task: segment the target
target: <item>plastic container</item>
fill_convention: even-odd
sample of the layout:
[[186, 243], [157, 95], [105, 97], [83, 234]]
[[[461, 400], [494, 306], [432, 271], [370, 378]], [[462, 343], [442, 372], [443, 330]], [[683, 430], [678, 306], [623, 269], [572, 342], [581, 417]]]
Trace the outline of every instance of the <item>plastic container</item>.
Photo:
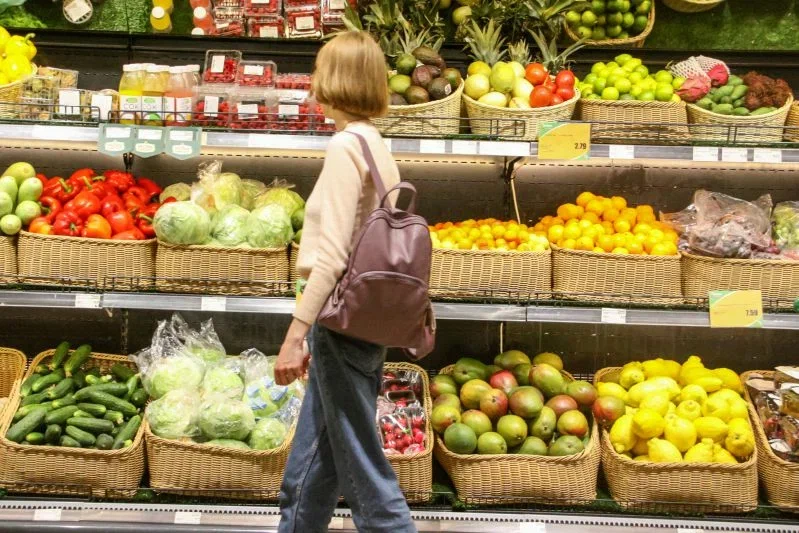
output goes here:
[[211, 33], [214, 27], [214, 20], [210, 11], [203, 7], [196, 7], [193, 12], [193, 21], [194, 27], [202, 29], [205, 34]]
[[216, 127], [228, 127], [231, 121], [231, 107], [233, 104], [233, 88], [231, 87], [208, 85], [204, 85], [196, 88], [195, 92], [192, 119], [193, 125], [205, 128]]
[[154, 33], [171, 33], [172, 29], [172, 23], [170, 15], [164, 8], [159, 6], [152, 9], [150, 17], [150, 23]]
[[213, 8], [241, 8], [244, 0], [213, 0]]
[[51, 120], [54, 109], [54, 105], [57, 101], [59, 88], [57, 79], [53, 77], [37, 76], [32, 76], [23, 82], [20, 100], [21, 105], [19, 109], [18, 118], [25, 120]]
[[287, 37], [292, 38], [305, 38], [320, 37], [322, 34], [321, 17], [321, 12], [318, 6], [316, 7], [287, 11]]
[[142, 112], [141, 119], [141, 124], [153, 126], [162, 126], [165, 112], [164, 95], [167, 90], [169, 81], [169, 66], [154, 65], [147, 68], [147, 71], [142, 88], [141, 107]]
[[167, 126], [190, 126], [194, 92], [195, 87], [193, 75], [187, 75], [189, 67], [184, 66], [169, 67], [169, 81], [167, 89], [164, 95], [164, 121]]
[[231, 84], [235, 83], [238, 70], [238, 66], [242, 59], [242, 55], [240, 51], [230, 50], [208, 50], [206, 54], [203, 83], [218, 84]]
[[165, 10], [167, 14], [171, 15], [174, 10], [174, 5], [173, 0], [152, 0], [153, 7], [161, 7]]
[[282, 0], [243, 0], [243, 7], [245, 15], [252, 17], [274, 16], [282, 13]]
[[273, 61], [262, 61], [244, 60], [239, 63], [236, 82], [239, 87], [249, 87], [272, 88], [276, 86], [277, 66]]
[[271, 123], [271, 129], [279, 131], [312, 131], [313, 117], [309, 103], [308, 92], [303, 90], [279, 90], [275, 92], [275, 98], [268, 100]]
[[52, 77], [56, 78], [58, 82], [58, 86], [61, 88], [77, 88], [78, 84], [79, 71], [75, 70], [63, 69], [51, 67], [38, 67], [37, 72], [38, 76]]
[[63, 3], [62, 12], [66, 20], [71, 24], [80, 25], [87, 23], [92, 17], [94, 13], [93, 3], [89, 0], [67, 0]]
[[287, 12], [291, 10], [298, 10], [319, 9], [320, 5], [319, 0], [283, 0], [284, 7]]
[[285, 18], [279, 16], [261, 17], [249, 17], [247, 20], [247, 36], [259, 38], [281, 38], [285, 37]]
[[323, 16], [331, 14], [343, 15], [348, 5], [352, 6], [353, 8], [357, 7], [357, 1], [348, 2], [348, 0], [322, 0], [321, 4], [322, 14]]
[[214, 9], [214, 25], [210, 34], [216, 36], [224, 36], [233, 37], [244, 36], [245, 32], [245, 18], [241, 9]]
[[209, 11], [213, 8], [211, 0], [190, 0], [190, 5], [192, 10], [198, 7], [202, 7]]
[[267, 92], [273, 92], [270, 90], [264, 90], [256, 88], [242, 88], [236, 91], [233, 105], [231, 106], [230, 129], [265, 130], [271, 128], [269, 110], [267, 106]]
[[136, 124], [140, 122], [141, 112], [141, 101], [146, 68], [141, 64], [129, 64], [123, 66], [123, 75], [119, 83], [120, 105], [119, 122], [123, 124]]
[[309, 101], [310, 112], [312, 113], [313, 129], [317, 132], [335, 132], [336, 130], [335, 120], [325, 117], [322, 106], [313, 100]]
[[74, 121], [87, 121], [91, 120], [91, 99], [92, 91], [80, 89], [62, 89], [58, 91], [59, 93], [54, 118], [61, 120]]
[[287, 73], [281, 73], [277, 75], [276, 86], [279, 89], [285, 89], [310, 90], [311, 86], [311, 77], [309, 74]]

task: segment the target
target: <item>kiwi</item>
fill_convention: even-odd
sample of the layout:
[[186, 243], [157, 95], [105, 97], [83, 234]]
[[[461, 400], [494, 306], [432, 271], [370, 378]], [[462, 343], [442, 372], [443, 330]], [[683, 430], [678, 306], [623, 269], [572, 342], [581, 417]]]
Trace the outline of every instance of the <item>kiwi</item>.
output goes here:
[[395, 64], [395, 68], [398, 74], [410, 75], [417, 66], [417, 59], [413, 55], [409, 54], [401, 54], [397, 59]]
[[395, 106], [401, 106], [408, 105], [408, 103], [406, 99], [401, 95], [400, 94], [392, 93], [390, 96], [390, 105]]
[[449, 81], [445, 78], [437, 78], [432, 81], [428, 87], [429, 94], [432, 100], [440, 100], [450, 95], [453, 89]]
[[421, 87], [427, 89], [427, 88], [433, 79], [432, 73], [428, 66], [424, 65], [415, 68], [411, 77], [413, 85]]
[[404, 96], [408, 103], [412, 105], [426, 103], [430, 101], [430, 96], [426, 89], [419, 86], [413, 85], [405, 92]]
[[442, 71], [441, 75], [448, 80], [453, 90], [459, 87], [462, 81], [462, 77], [460, 71], [455, 68], [447, 68]]

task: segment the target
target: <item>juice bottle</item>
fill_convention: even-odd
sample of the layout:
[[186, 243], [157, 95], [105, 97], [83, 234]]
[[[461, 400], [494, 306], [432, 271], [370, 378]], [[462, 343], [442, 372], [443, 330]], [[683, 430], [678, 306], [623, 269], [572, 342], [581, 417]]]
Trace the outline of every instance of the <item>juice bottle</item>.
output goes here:
[[162, 125], [164, 110], [164, 94], [167, 88], [168, 73], [169, 68], [164, 66], [154, 65], [149, 67], [148, 66], [142, 90], [142, 118], [141, 122], [143, 125], [158, 126]]
[[214, 25], [214, 22], [211, 16], [210, 11], [203, 7], [196, 7], [193, 12], [193, 22], [195, 27], [203, 29], [205, 34], [209, 34]]
[[192, 9], [196, 9], [198, 7], [202, 7], [206, 9], [208, 11], [210, 11], [211, 7], [211, 1], [209, 0], [190, 0], [190, 4]]
[[142, 64], [128, 64], [123, 66], [123, 75], [120, 81], [119, 89], [120, 97], [120, 123], [127, 124], [135, 124], [139, 123], [141, 114], [144, 77], [144, 70]]
[[172, 24], [170, 16], [163, 7], [158, 6], [153, 8], [151, 12], [150, 21], [154, 33], [170, 33], [172, 30]]
[[193, 65], [187, 65], [187, 72], [193, 79], [193, 86], [196, 87], [201, 85], [202, 79], [200, 73], [200, 66], [195, 64]]
[[169, 80], [167, 90], [164, 95], [165, 119], [167, 126], [187, 126], [191, 124], [191, 116], [193, 92], [192, 79], [186, 76], [186, 67], [181, 66], [169, 67]]
[[153, 7], [162, 7], [166, 12], [166, 13], [172, 15], [174, 7], [173, 0], [152, 0]]

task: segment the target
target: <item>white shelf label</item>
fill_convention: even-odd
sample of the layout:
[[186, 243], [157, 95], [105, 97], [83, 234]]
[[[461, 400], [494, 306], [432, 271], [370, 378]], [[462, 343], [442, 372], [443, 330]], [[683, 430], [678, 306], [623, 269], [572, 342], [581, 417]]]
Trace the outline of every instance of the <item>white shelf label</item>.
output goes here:
[[140, 140], [146, 140], [159, 141], [163, 139], [163, 130], [159, 129], [138, 129], [137, 132], [137, 138]]
[[330, 8], [330, 9], [337, 10], [345, 10], [347, 6], [347, 0], [330, 0], [329, 4]]
[[698, 146], [693, 148], [693, 160], [703, 162], [714, 162], [719, 160], [719, 151], [718, 147], [708, 147]]
[[92, 108], [92, 115], [102, 121], [107, 121], [110, 110], [111, 111], [113, 104], [113, 100], [111, 95], [96, 94], [92, 94], [90, 106], [93, 108], [98, 108], [99, 112], [99, 117], [97, 117], [97, 112]]
[[211, 63], [211, 67], [210, 69], [212, 73], [221, 73], [224, 71], [225, 57], [224, 55], [216, 55], [212, 57]]
[[530, 156], [530, 147], [529, 143], [521, 142], [508, 142], [482, 141], [479, 144], [479, 148], [480, 154], [485, 155], [510, 156]]
[[780, 149], [760, 148], [754, 148], [754, 154], [753, 161], [761, 163], [782, 163], [782, 152]]
[[268, 5], [270, 2], [270, 0], [252, 0], [251, 4]]
[[81, 111], [80, 107], [81, 103], [80, 92], [76, 89], [59, 89], [59, 113], [69, 115], [79, 115]]
[[258, 118], [258, 104], [239, 104], [238, 109], [238, 117], [245, 120], [250, 119], [254, 119]]
[[626, 319], [627, 312], [625, 309], [607, 308], [601, 308], [601, 322], [611, 324], [626, 324]]
[[315, 20], [314, 16], [302, 16], [295, 19], [295, 28], [300, 31], [311, 30], [315, 29]]
[[330, 530], [340, 530], [344, 529], [344, 519], [341, 517], [333, 517], [330, 521], [328, 528]]
[[204, 107], [203, 114], [209, 115], [213, 115], [217, 114], [219, 109], [220, 97], [216, 96], [204, 96]]
[[519, 533], [546, 533], [546, 524], [541, 522], [523, 522], [519, 524]]
[[195, 525], [201, 524], [202, 512], [186, 512], [176, 511], [174, 519], [174, 524]]
[[722, 161], [727, 162], [748, 162], [748, 149], [744, 148], [739, 148], [723, 147], [721, 153], [721, 157]]
[[635, 159], [635, 147], [631, 145], [609, 145], [609, 158], [614, 159]]
[[282, 104], [278, 106], [278, 113], [281, 118], [286, 117], [293, 117], [299, 115], [299, 105], [293, 104]]
[[474, 141], [452, 140], [452, 153], [462, 155], [476, 155], [478, 152], [478, 141]]
[[444, 140], [426, 139], [420, 139], [420, 153], [437, 154], [443, 154], [445, 151], [446, 142]]
[[57, 508], [51, 509], [35, 509], [33, 519], [35, 521], [41, 521], [56, 522], [61, 520], [62, 509]]
[[194, 139], [194, 132], [185, 130], [170, 130], [168, 136], [170, 141], [181, 142], [192, 142]]
[[201, 299], [201, 311], [226, 311], [226, 297], [212, 296], [202, 296]]
[[700, 528], [678, 528], [676, 533], [704, 533], [704, 529]]
[[101, 294], [82, 294], [80, 293], [75, 295], [75, 300], [74, 304], [75, 308], [80, 308], [93, 309], [100, 308], [101, 298]]
[[127, 127], [117, 127], [107, 126], [105, 129], [105, 137], [108, 139], [129, 139], [132, 133], [131, 128]]

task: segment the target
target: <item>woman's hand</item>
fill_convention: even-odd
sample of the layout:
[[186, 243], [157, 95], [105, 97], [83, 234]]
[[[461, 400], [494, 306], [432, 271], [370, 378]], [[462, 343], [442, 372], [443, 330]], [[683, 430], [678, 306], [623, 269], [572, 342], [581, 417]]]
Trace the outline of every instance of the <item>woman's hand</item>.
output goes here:
[[310, 359], [310, 355], [305, 348], [305, 338], [310, 328], [308, 324], [294, 318], [290, 326], [280, 350], [274, 372], [277, 385], [288, 385], [297, 379], [301, 378], [305, 375]]

